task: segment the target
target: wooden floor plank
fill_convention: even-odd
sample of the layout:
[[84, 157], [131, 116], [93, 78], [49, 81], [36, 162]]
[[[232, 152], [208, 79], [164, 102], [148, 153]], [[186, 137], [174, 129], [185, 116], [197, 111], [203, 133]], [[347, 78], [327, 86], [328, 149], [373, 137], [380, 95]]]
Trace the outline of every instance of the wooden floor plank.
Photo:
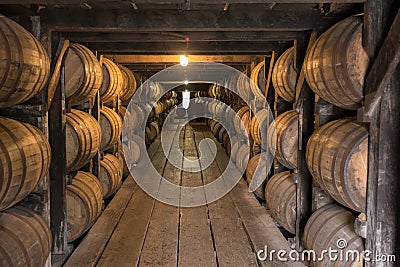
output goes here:
[[136, 266], [141, 252], [143, 240], [145, 235], [153, 206], [154, 199], [149, 196], [139, 188], [138, 188], [133, 196], [115, 230], [99, 261], [98, 266]]
[[[139, 266], [177, 266], [179, 220], [179, 208], [157, 201], [156, 202], [153, 211], [140, 258]], [[179, 185], [180, 183], [181, 169], [177, 169], [169, 162], [167, 162], [163, 172], [163, 176], [166, 180]], [[174, 135], [174, 138], [179, 140], [179, 133], [170, 133]]]
[[136, 184], [131, 176], [128, 176], [124, 182], [120, 189], [107, 207], [103, 212], [95, 224], [84, 239], [70, 257], [64, 266], [68, 267], [83, 266], [95, 266], [102, 254], [105, 248], [107, 243], [111, 236], [128, 204], [137, 185]]
[[[101, 257], [108, 243], [132, 197], [137, 186], [137, 185], [131, 175], [127, 178], [110, 203], [102, 213], [87, 235], [75, 250], [66, 263], [65, 266], [95, 266]], [[149, 148], [147, 152], [150, 158], [153, 158], [157, 152], [159, 147], [159, 143], [155, 142]]]
[[[145, 193], [141, 188], [137, 188], [130, 201], [101, 257], [97, 266], [134, 266], [138, 265], [141, 252], [154, 205], [154, 199]], [[165, 167], [166, 158], [163, 153], [159, 138], [157, 138], [150, 148], [155, 150], [154, 155], [150, 150], [153, 165], [157, 170], [161, 170]]]
[[[252, 193], [248, 192], [247, 184], [242, 178], [229, 194], [241, 219], [243, 224], [250, 239], [255, 252], [264, 249], [266, 245], [269, 251], [274, 250], [284, 250], [288, 253], [290, 250], [290, 246], [288, 242], [281, 233], [271, 217], [256, 199]], [[229, 161], [229, 157], [221, 146], [217, 143], [217, 154], [216, 161], [221, 171], [226, 167]], [[276, 257], [271, 261], [270, 260], [258, 262], [263, 266], [305, 266], [298, 262], [285, 262], [279, 261]], [[210, 138], [215, 140], [215, 139], [210, 132], [205, 132], [205, 135]]]
[[[219, 266], [257, 266], [256, 256], [253, 252], [244, 228], [241, 222], [239, 214], [236, 210], [231, 198], [227, 195], [216, 201], [208, 205], [214, 240]], [[215, 160], [209, 167], [202, 171], [205, 184], [212, 182], [222, 174]], [[204, 132], [207, 130], [198, 126], [196, 134], [196, 142], [205, 137]]]
[[[200, 206], [202, 207], [186, 208], [181, 208], [180, 226], [179, 253], [178, 266], [217, 266], [216, 256], [213, 246], [212, 236], [209, 223], [207, 206]], [[202, 177], [200, 172], [188, 172], [182, 171], [182, 186], [192, 187], [202, 185]], [[189, 125], [185, 131], [185, 136], [184, 155], [193, 158], [198, 156], [192, 152], [195, 148], [195, 144], [193, 131]]]
[[[114, 228], [108, 242], [99, 247], [97, 254], [80, 255], [87, 264], [78, 265], [76, 261], [71, 261], [70, 266], [95, 266], [98, 258], [98, 266], [240, 266], [257, 266], [255, 252], [267, 245], [269, 249], [289, 249], [289, 244], [280, 232], [271, 217], [248, 190], [246, 182], [242, 179], [237, 186], [226, 196], [208, 205], [194, 208], [179, 208], [156, 201], [139, 188], [119, 191], [116, 197], [126, 198], [130, 195], [130, 200], [126, 200], [124, 211], [114, 209], [117, 218], [111, 224], [95, 225], [92, 229], [99, 227], [98, 231], [109, 232], [108, 228]], [[150, 147], [148, 153], [154, 166], [168, 181], [190, 187], [199, 186], [211, 182], [219, 176], [229, 161], [224, 149], [217, 143], [217, 156], [215, 161], [206, 169], [201, 172], [186, 172], [176, 168], [166, 160], [159, 138]], [[175, 132], [174, 138], [180, 137], [179, 142], [185, 156], [189, 159], [198, 160], [198, 147], [200, 139], [207, 137], [216, 140], [205, 126], [193, 124], [193, 127], [187, 125], [180, 134]], [[275, 261], [271, 262], [258, 262], [263, 266], [304, 266], [298, 263], [285, 263]], [[97, 243], [92, 241], [93, 245], [92, 250], [96, 250]], [[171, 132], [177, 125], [169, 125]], [[103, 235], [97, 235], [92, 237], [101, 239]], [[115, 214], [110, 211], [109, 216]], [[91, 246], [89, 242], [86, 246]]]

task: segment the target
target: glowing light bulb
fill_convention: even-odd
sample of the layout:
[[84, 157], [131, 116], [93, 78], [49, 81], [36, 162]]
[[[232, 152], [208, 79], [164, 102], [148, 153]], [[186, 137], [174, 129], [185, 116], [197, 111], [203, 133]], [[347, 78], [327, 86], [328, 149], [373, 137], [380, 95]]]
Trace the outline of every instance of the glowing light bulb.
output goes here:
[[189, 81], [187, 80], [185, 80], [184, 83], [186, 85], [188, 85]]
[[189, 61], [188, 57], [185, 55], [181, 55], [180, 58], [180, 62], [181, 66], [186, 67], [188, 65]]

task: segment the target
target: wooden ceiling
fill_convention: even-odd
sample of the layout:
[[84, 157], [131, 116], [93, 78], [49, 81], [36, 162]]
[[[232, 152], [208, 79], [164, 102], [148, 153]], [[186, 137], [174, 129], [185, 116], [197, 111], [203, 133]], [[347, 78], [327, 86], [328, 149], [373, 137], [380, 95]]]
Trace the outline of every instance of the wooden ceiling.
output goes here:
[[49, 38], [63, 37], [75, 42], [79, 42], [100, 53], [110, 55], [126, 55], [117, 57], [125, 64], [153, 72], [175, 62], [137, 62], [134, 55], [175, 55], [184, 54], [210, 56], [231, 56], [231, 60], [239, 60], [225, 63], [236, 66], [245, 65], [256, 56], [269, 56], [273, 50], [278, 54], [293, 45], [296, 41], [301, 40], [312, 31], [322, 32], [343, 18], [362, 12], [363, 0], [229, 0], [159, 0], [68, 0], [1, 0], [0, 13], [17, 18], [40, 17], [40, 33], [52, 36]]

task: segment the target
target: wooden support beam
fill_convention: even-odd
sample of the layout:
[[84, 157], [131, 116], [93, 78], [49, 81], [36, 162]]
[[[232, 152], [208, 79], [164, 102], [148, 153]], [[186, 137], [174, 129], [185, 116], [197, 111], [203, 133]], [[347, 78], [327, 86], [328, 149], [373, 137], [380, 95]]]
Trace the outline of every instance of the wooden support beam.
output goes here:
[[56, 56], [57, 57], [52, 60], [51, 68], [51, 72], [52, 74], [48, 85], [47, 102], [48, 107], [52, 106], [51, 105], [52, 100], [57, 86], [60, 81], [60, 74], [62, 66], [64, 56], [69, 46], [69, 41], [67, 40], [62, 39], [57, 49]]
[[381, 48], [365, 80], [365, 87], [374, 91], [366, 93], [364, 106], [359, 111], [359, 120], [366, 122], [366, 121], [370, 121], [372, 115], [378, 106], [384, 91], [399, 63], [400, 59], [400, 10], [398, 10], [397, 14]]
[[[273, 50], [270, 57], [264, 57], [264, 77], [266, 80], [266, 85], [265, 96], [268, 102], [268, 96], [269, 98], [271, 94], [269, 94], [270, 89], [272, 82], [272, 74], [275, 63], [275, 56], [276, 54]], [[266, 67], [266, 66], [268, 66], [268, 71]], [[268, 103], [270, 103], [269, 101]]]
[[[229, 2], [229, 4], [271, 4], [275, 3], [282, 4], [297, 4], [295, 3], [303, 4], [308, 3], [313, 4], [317, 2], [320, 3], [362, 3], [366, 1], [366, 0], [306, 0], [228, 0], [230, 1], [222, 0], [214, 0], [211, 4], [219, 4], [223, 5]], [[2, 3], [7, 4], [33, 4], [31, 3], [40, 4], [51, 4], [70, 5], [74, 5], [81, 4], [84, 2], [81, 0], [70, 0], [66, 1], [60, 0], [18, 0], [14, 1], [10, 0], [2, 0]], [[177, 4], [186, 4], [186, 0], [135, 0], [132, 2], [138, 5], [143, 4], [166, 5], [173, 4], [179, 5]], [[108, 0], [85, 0], [84, 3], [93, 4], [114, 2], [116, 5], [120, 2], [124, 2], [126, 1], [116, 0], [112, 1]], [[210, 4], [210, 1], [204, 0], [191, 0], [190, 3], [193, 4]]]
[[[179, 63], [180, 61], [179, 55], [119, 55], [105, 54], [104, 56], [117, 62], [121, 64], [155, 64], [153, 63], [162, 64], [160, 63], [167, 64]], [[261, 60], [262, 56], [254, 56], [232, 55], [190, 55], [189, 53], [188, 57], [190, 62], [208, 62], [231, 63], [238, 63], [242, 64], [251, 63], [251, 62]]]
[[175, 43], [137, 43], [133, 44], [129, 43], [92, 43], [87, 46], [91, 49], [103, 53], [145, 53], [147, 54], [152, 53], [179, 54], [214, 53], [253, 53], [266, 54], [271, 51], [281, 52], [289, 47], [292, 43], [288, 42], [239, 42], [196, 42], [188, 44], [179, 42]]
[[295, 68], [297, 68], [298, 74], [295, 92], [296, 93], [295, 98], [295, 102], [294, 107], [296, 110], [300, 110], [302, 103], [303, 99], [300, 95], [304, 92], [303, 87], [305, 79], [305, 66], [303, 63], [306, 56], [306, 54], [302, 54], [302, 52], [306, 51], [308, 52], [317, 39], [317, 33], [312, 31], [311, 36], [306, 37], [309, 39], [307, 48], [302, 46], [306, 45], [304, 37], [302, 39], [295, 41], [295, 51], [294, 60]]
[[140, 12], [134, 12], [128, 9], [120, 9], [116, 10], [104, 9], [89, 10], [80, 8], [48, 7], [43, 12], [43, 19], [42, 23], [48, 25], [53, 31], [64, 32], [155, 32], [182, 31], [186, 32], [197, 31], [274, 31], [301, 31], [313, 29], [321, 31], [326, 29], [342, 19], [353, 14], [347, 14], [335, 15], [331, 14], [325, 15], [314, 9], [307, 10], [303, 9], [293, 10], [260, 10], [256, 9], [234, 10], [227, 12], [216, 10], [192, 10], [183, 12], [172, 10], [144, 10]]
[[60, 81], [57, 85], [49, 111], [49, 141], [52, 151], [52, 155], [50, 169], [50, 215], [51, 219], [50, 223], [52, 234], [53, 245], [52, 246], [52, 254], [59, 255], [61, 261], [67, 255], [66, 214], [66, 159], [65, 112], [65, 108], [63, 103], [65, 95], [64, 90], [64, 67], [61, 67]]
[[139, 33], [134, 32], [126, 33], [118, 33], [96, 32], [89, 35], [87, 33], [77, 32], [64, 32], [63, 36], [73, 42], [99, 43], [127, 42], [131, 43], [142, 42], [180, 42], [185, 43], [187, 42], [185, 38], [189, 38], [189, 43], [211, 41], [211, 42], [222, 41], [285, 41], [294, 40], [303, 34], [299, 31], [287, 31], [283, 32], [269, 31], [263, 31], [259, 32], [255, 31], [243, 32], [228, 32], [216, 31], [214, 32], [161, 32]]
[[[395, 255], [397, 259], [400, 257], [398, 248], [400, 232], [398, 225], [400, 214], [397, 204], [400, 193], [400, 183], [398, 178], [400, 147], [399, 137], [400, 127], [399, 119], [400, 115], [400, 91], [399, 84], [400, 80], [399, 67], [389, 79], [389, 83], [383, 87], [382, 94], [375, 108], [371, 110], [369, 130], [368, 159], [367, 204], [367, 230], [365, 248], [371, 252], [370, 258], [383, 255]], [[367, 52], [373, 60], [384, 42], [386, 35], [399, 8], [399, 2], [395, 0], [370, 0], [365, 5], [366, 13], [364, 27], [365, 38], [363, 44]], [[398, 266], [393, 262], [384, 262], [367, 261], [364, 266]], [[369, 87], [366, 81], [365, 86], [365, 94], [367, 95], [378, 89]], [[385, 64], [378, 67], [385, 69]]]
[[[228, 0], [230, 1], [224, 0], [213, 0], [211, 4], [224, 4], [228, 2], [231, 4], [275, 4], [273, 3], [280, 4], [304, 4], [309, 3], [313, 4], [316, 3], [316, 0]], [[163, 0], [159, 1], [155, 0], [135, 0], [136, 3], [141, 4], [175, 4], [184, 3], [186, 0]], [[360, 3], [365, 2], [365, 0], [317, 0], [318, 3]], [[204, 0], [190, 0], [191, 4], [210, 4], [210, 1]]]
[[296, 89], [301, 91], [295, 93], [298, 97], [295, 106], [295, 110], [299, 113], [298, 138], [298, 146], [297, 167], [293, 173], [293, 177], [296, 183], [296, 240], [296, 249], [300, 250], [300, 251], [304, 249], [303, 235], [305, 226], [311, 214], [312, 208], [312, 176], [308, 169], [306, 161], [306, 147], [308, 139], [312, 135], [314, 128], [314, 109], [315, 95], [307, 83], [304, 83], [304, 78], [301, 74], [303, 70], [304, 60], [307, 53], [310, 49], [316, 38], [316, 34], [309, 33], [295, 43], [295, 61], [294, 59], [295, 68], [299, 70]]
[[[101, 93], [97, 92], [94, 98], [93, 103], [93, 107], [91, 111], [91, 115], [99, 122], [100, 122], [100, 94]], [[100, 160], [101, 162], [100, 150], [98, 150], [92, 160], [93, 165], [92, 168], [92, 174], [96, 176], [96, 177], [100, 177]]]
[[[392, 76], [389, 84], [385, 89], [380, 103], [372, 119], [370, 126], [368, 162], [367, 220], [367, 228], [366, 249], [372, 252], [370, 256], [372, 259], [378, 255], [395, 255], [396, 259], [400, 258], [400, 252], [398, 248], [400, 232], [400, 229], [398, 224], [400, 213], [398, 206], [400, 191], [400, 182], [397, 175], [400, 171], [399, 159], [400, 151], [400, 141], [399, 137], [400, 127], [399, 117], [400, 119], [400, 75], [398, 69], [396, 74]], [[397, 266], [396, 262], [367, 262], [365, 266]]]

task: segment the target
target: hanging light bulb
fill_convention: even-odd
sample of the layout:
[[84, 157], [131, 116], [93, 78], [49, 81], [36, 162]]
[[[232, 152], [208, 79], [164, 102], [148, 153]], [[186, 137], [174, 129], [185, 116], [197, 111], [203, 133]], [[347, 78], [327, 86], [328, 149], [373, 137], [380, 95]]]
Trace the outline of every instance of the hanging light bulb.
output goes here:
[[180, 65], [184, 67], [186, 67], [188, 65], [189, 61], [188, 57], [185, 55], [181, 55], [180, 58]]
[[189, 83], [188, 79], [187, 81], [186, 79], [184, 82], [185, 85], [188, 85]]

